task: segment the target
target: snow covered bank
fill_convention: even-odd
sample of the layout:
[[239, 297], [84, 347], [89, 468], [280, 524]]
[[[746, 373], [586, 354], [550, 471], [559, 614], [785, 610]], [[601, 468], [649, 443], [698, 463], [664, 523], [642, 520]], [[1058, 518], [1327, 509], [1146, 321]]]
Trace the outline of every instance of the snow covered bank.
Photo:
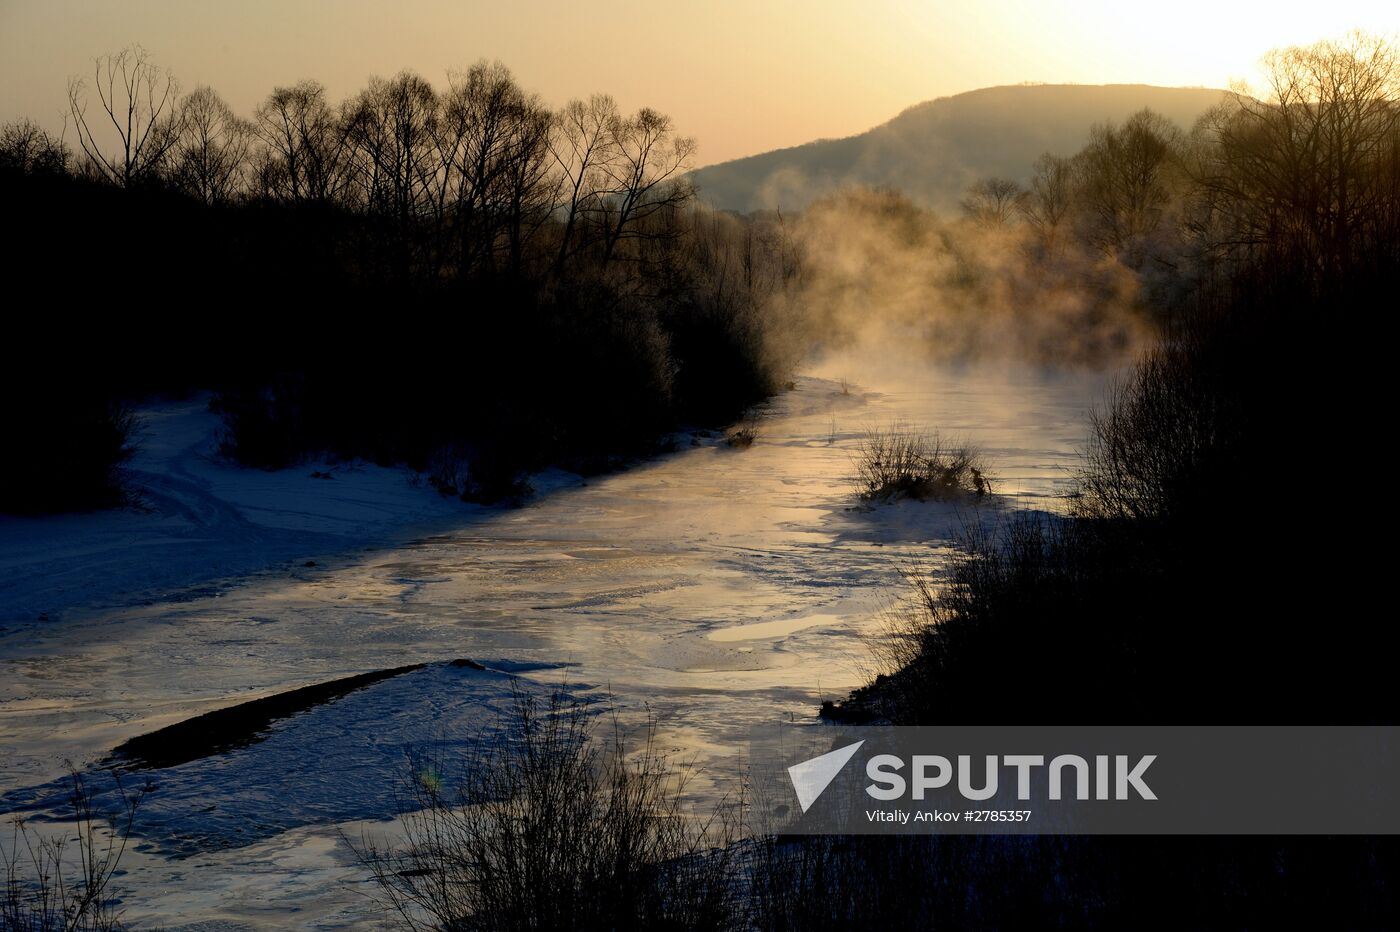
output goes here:
[[460, 524], [485, 510], [443, 497], [406, 470], [360, 463], [313, 465], [271, 472], [241, 468], [217, 456], [221, 419], [209, 411], [207, 396], [142, 407], [136, 454], [128, 465], [129, 485], [137, 500], [132, 508], [103, 512], [36, 518], [0, 517], [0, 632], [19, 623], [50, 619], [79, 607], [97, 609], [142, 603], [157, 598], [195, 598], [218, 591], [208, 585], [275, 568], [283, 572], [322, 556], [401, 539], [448, 521]]
[[[346, 798], [401, 776], [405, 748], [468, 734], [508, 684], [485, 673], [443, 667], [449, 658], [472, 657], [543, 687], [610, 693], [625, 721], [654, 713], [662, 746], [700, 767], [690, 787], [700, 806], [728, 791], [753, 725], [813, 720], [821, 700], [842, 696], [864, 679], [879, 609], [901, 585], [901, 567], [940, 564], [969, 513], [948, 502], [862, 506], [855, 497], [852, 457], [867, 429], [898, 422], [968, 438], [992, 459], [999, 508], [1052, 509], [1066, 484], [1101, 376], [920, 368], [863, 382], [864, 369], [844, 363], [827, 377], [806, 376], [769, 406], [749, 449], [731, 449], [717, 436], [681, 439], [676, 453], [585, 482], [561, 474], [532, 480], [542, 494], [519, 509], [478, 509], [412, 486], [402, 471], [334, 468], [332, 480], [311, 478], [321, 465], [272, 474], [240, 471], [209, 458], [217, 424], [198, 403], [168, 406], [166, 430], [154, 422], [136, 468], [154, 494], [152, 513], [80, 516], [51, 523], [78, 529], [27, 552], [4, 526], [0, 629], [0, 795], [0, 811], [23, 806], [65, 772], [64, 761], [96, 761], [128, 739], [218, 709], [372, 671], [427, 664], [279, 724], [265, 742], [161, 770], [148, 812], [153, 820], [122, 884], [129, 917], [170, 927], [221, 920], [260, 930], [300, 927], [373, 928], [361, 870], [339, 838], [386, 814], [381, 801]], [[194, 547], [256, 572], [233, 581], [205, 566], [189, 572]], [[366, 536], [401, 534], [408, 539], [364, 552]], [[46, 605], [60, 608], [46, 623], [33, 620]], [[161, 573], [185, 589], [164, 594]], [[86, 592], [89, 609], [63, 609]], [[20, 600], [31, 613], [16, 624]]]
[[[144, 850], [178, 857], [258, 843], [301, 826], [392, 818], [403, 804], [405, 781], [429, 768], [448, 780], [459, 780], [479, 743], [514, 723], [515, 690], [531, 688], [515, 671], [441, 661], [395, 674], [270, 722], [238, 746], [218, 749], [168, 765], [136, 768], [120, 760], [125, 792], [141, 796], [134, 832]], [[71, 817], [71, 788], [67, 777], [0, 795], [0, 812], [35, 813], [58, 819]], [[98, 812], [120, 812], [117, 786], [106, 764], [89, 768], [83, 776]]]

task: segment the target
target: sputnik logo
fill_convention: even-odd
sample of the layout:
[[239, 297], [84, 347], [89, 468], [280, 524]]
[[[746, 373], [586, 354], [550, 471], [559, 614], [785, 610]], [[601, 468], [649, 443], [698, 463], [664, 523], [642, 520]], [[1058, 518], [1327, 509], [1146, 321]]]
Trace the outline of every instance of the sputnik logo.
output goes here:
[[787, 769], [803, 814], [814, 803], [864, 743], [863, 740], [796, 764]]

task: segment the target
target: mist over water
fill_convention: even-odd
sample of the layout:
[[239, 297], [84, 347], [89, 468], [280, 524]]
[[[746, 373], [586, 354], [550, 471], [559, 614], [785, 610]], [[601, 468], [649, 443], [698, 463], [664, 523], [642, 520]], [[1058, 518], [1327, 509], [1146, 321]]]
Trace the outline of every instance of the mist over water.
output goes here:
[[[276, 380], [215, 398], [229, 420], [223, 435], [204, 398], [155, 406], [141, 467], [166, 512], [196, 512], [192, 527], [236, 538], [265, 557], [259, 572], [204, 572], [205, 589], [153, 585], [142, 604], [95, 603], [0, 632], [9, 676], [1, 687], [0, 809], [53, 815], [61, 805], [63, 761], [98, 762], [124, 741], [215, 710], [375, 671], [406, 671], [278, 719], [250, 740], [136, 775], [152, 790], [124, 885], [129, 918], [163, 924], [190, 914], [275, 928], [292, 905], [314, 920], [362, 928], [367, 921], [344, 887], [364, 879], [337, 834], [387, 830], [424, 752], [449, 782], [507, 717], [513, 689], [557, 690], [614, 710], [624, 730], [655, 718], [661, 748], [697, 768], [687, 799], [702, 812], [737, 791], [749, 730], [781, 720], [817, 725], [816, 709], [869, 681], [888, 609], [913, 569], [938, 580], [967, 526], [1022, 511], [1063, 511], [1094, 405], [1112, 374], [1149, 341], [1143, 277], [1114, 252], [1034, 236], [1027, 225], [940, 214], [895, 191], [845, 188], [797, 215], [732, 216], [692, 205], [685, 185], [666, 183], [665, 207], [628, 224], [610, 213], [610, 190], [580, 161], [577, 178], [596, 187], [579, 227], [546, 223], [560, 207], [541, 191], [538, 254], [509, 254], [516, 270], [537, 268], [544, 303], [495, 306], [465, 257], [459, 285], [505, 323], [483, 334], [449, 333], [429, 348], [415, 335], [359, 348], [367, 367], [311, 333], [297, 351], [327, 356], [298, 377], [320, 386], [299, 399]], [[363, 461], [410, 463], [453, 502], [392, 537], [348, 535], [312, 561], [291, 537], [264, 533], [345, 519], [302, 504], [303, 487], [273, 485], [238, 501], [221, 499], [208, 470], [218, 452], [289, 475], [331, 448], [340, 507], [373, 510], [381, 500], [357, 491]], [[894, 428], [974, 447], [988, 467], [992, 496], [873, 504], [861, 499], [854, 460], [869, 433]], [[636, 138], [670, 138], [673, 154], [648, 177], [658, 185], [684, 162], [690, 142], [651, 110], [625, 120], [607, 97], [564, 109], [570, 152], [608, 139], [616, 168]], [[467, 508], [454, 500], [487, 501], [489, 455], [470, 449], [445, 470], [436, 429], [493, 405], [497, 449], [509, 453], [494, 488], [510, 492], [527, 471], [538, 493], [519, 508]], [[373, 126], [374, 107], [413, 91], [426, 122], [443, 104], [422, 80], [407, 73], [364, 92], [354, 127]], [[585, 480], [588, 451], [642, 451], [641, 437], [691, 422], [670, 435], [670, 452]], [[702, 430], [768, 395], [742, 421], [750, 443], [728, 444], [725, 430]], [[273, 94], [329, 113], [321, 87], [302, 85]], [[465, 383], [457, 346], [498, 347]], [[475, 69], [477, 84], [519, 92], [502, 66]], [[387, 242], [405, 246], [401, 274], [432, 266], [386, 225]], [[143, 539], [118, 545], [168, 553], [170, 541]], [[424, 432], [384, 447], [408, 419]], [[19, 602], [37, 605], [53, 594], [40, 583]]]
[[[1370, 426], [1381, 391], [1351, 319], [1393, 297], [1400, 243], [1400, 44], [1362, 31], [1266, 54], [1258, 90], [1050, 85], [994, 86], [917, 105], [871, 131], [697, 169], [697, 129], [669, 102], [598, 92], [588, 79], [559, 99], [491, 57], [447, 74], [421, 55], [355, 87], [269, 75], [264, 97], [182, 84], [155, 46], [111, 50], [69, 81], [64, 133], [30, 117], [0, 124], [0, 190], [20, 237], [9, 259], [32, 282], [60, 282], [68, 305], [104, 309], [81, 319], [33, 304], [15, 314], [13, 363], [0, 370], [7, 453], [0, 457], [0, 903], [0, 927], [47, 928], [80, 895], [84, 925], [190, 929], [375, 928], [404, 894], [446, 927], [741, 928], [1096, 926], [1274, 927], [1316, 908], [1323, 927], [1386, 927], [1395, 907], [1393, 838], [1262, 837], [946, 839], [915, 847], [769, 835], [745, 759], [752, 730], [782, 723], [819, 742], [828, 722], [909, 725], [1091, 714], [1111, 695], [1125, 719], [1378, 722], [1390, 713], [1392, 631], [1373, 617], [1376, 551], [1300, 545], [1300, 539], [1351, 540], [1375, 509], [1330, 504], [1355, 490], [1369, 452], [1333, 444], [1298, 458], [1299, 425]], [[671, 74], [727, 107], [744, 71], [727, 55], [721, 84], [688, 65]], [[975, 59], [1021, 62], [959, 28], [939, 27]], [[809, 63], [841, 59], [809, 29], [783, 29]], [[1178, 13], [1165, 27], [1235, 44], [1249, 30], [1194, 25]], [[558, 33], [593, 63], [637, 58], [624, 44], [603, 57], [571, 27]], [[208, 337], [164, 345], [185, 314], [200, 315]], [[1321, 504], [1302, 538], [1290, 500]], [[978, 80], [969, 60], [944, 58], [957, 80]]]
[[932, 363], [958, 368], [983, 363], [1002, 368], [1121, 367], [1150, 342], [1153, 326], [1143, 304], [1144, 275], [1102, 252], [1063, 242], [1040, 242], [1024, 224], [983, 223], [967, 218], [947, 219], [895, 192], [854, 188], [820, 202], [786, 226], [802, 259], [796, 280], [775, 297], [773, 339], [795, 343], [785, 357], [811, 359], [813, 346], [819, 369], [833, 353], [851, 355], [876, 384], [896, 371], [915, 379]]

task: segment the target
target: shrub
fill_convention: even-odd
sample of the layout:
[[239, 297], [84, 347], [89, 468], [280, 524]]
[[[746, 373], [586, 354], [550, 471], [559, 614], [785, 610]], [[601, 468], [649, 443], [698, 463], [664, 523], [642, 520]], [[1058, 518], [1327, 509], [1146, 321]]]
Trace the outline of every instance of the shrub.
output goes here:
[[1027, 698], [1023, 684], [1035, 683], [1052, 690], [1063, 708], [1088, 710], [1105, 689], [1119, 694], [1123, 715], [1143, 709], [1130, 703], [1165, 703], [1170, 698], [1132, 689], [1130, 685], [1171, 664], [1169, 652], [1156, 648], [1162, 627], [1136, 623], [1167, 603], [1158, 595], [1161, 583], [1154, 570], [1122, 541], [1114, 542], [1094, 532], [1105, 529], [1076, 520], [1034, 513], [1017, 515], [993, 524], [975, 523], [966, 528], [948, 565], [937, 575], [908, 571], [909, 596], [887, 612], [883, 632], [871, 642], [879, 678], [826, 712], [828, 718], [850, 720], [877, 718], [900, 724], [925, 724], [941, 720], [965, 697], [989, 682], [1015, 684], [980, 703], [984, 715], [1011, 717]]
[[10, 441], [5, 456], [0, 459], [0, 513], [31, 515], [93, 510], [121, 505], [125, 499], [121, 466], [132, 454], [131, 441], [139, 422], [127, 404], [100, 391], [64, 390], [47, 396], [48, 387], [42, 384], [27, 386], [5, 386], [5, 419]]
[[748, 417], [737, 428], [727, 435], [725, 442], [728, 447], [738, 449], [747, 449], [753, 445], [760, 433], [756, 417]]
[[1067, 516], [1031, 516], [970, 530], [943, 577], [918, 584], [904, 626], [905, 656], [881, 669], [887, 680], [856, 698], [905, 724], [932, 722], [988, 681], [1004, 684], [978, 706], [986, 717], [1016, 717], [1042, 696], [1053, 695], [1060, 714], [1093, 713], [1104, 695], [1114, 695], [1117, 715], [1142, 719], [1220, 715], [1317, 722], [1337, 719], [1390, 721], [1395, 709], [1386, 658], [1394, 657], [1394, 627], [1377, 621], [1367, 598], [1367, 579], [1382, 578], [1384, 555], [1353, 544], [1373, 513], [1358, 503], [1360, 454], [1349, 457], [1321, 434], [1374, 437], [1375, 421], [1365, 402], [1385, 395], [1384, 343], [1358, 349], [1348, 328], [1332, 325], [1336, 307], [1371, 307], [1394, 279], [1394, 264], [1321, 288], [1275, 267], [1236, 271], [1230, 284], [1202, 288], [1191, 315], [1172, 324], [1097, 412]]
[[1043, 836], [822, 836], [761, 839], [754, 845], [753, 928], [778, 932], [854, 928], [1055, 929], [1192, 928], [1281, 928], [1299, 925], [1378, 929], [1393, 925], [1397, 903], [1392, 882], [1398, 847], [1388, 838], [1155, 837]]
[[[1251, 344], [1260, 342], [1242, 334], [1240, 324], [1211, 315], [1196, 317], [1168, 328], [1159, 344], [1145, 353], [1127, 376], [1113, 385], [1105, 403], [1093, 412], [1083, 468], [1079, 476], [1078, 512], [1085, 516], [1112, 519], [1179, 520], [1204, 513], [1234, 496], [1224, 487], [1232, 470], [1241, 465], [1239, 443], [1251, 428], [1242, 421], [1243, 382], [1257, 376], [1270, 381], [1278, 375], [1258, 367]], [[1254, 417], [1270, 416], [1260, 409]]]
[[[33, 830], [19, 816], [12, 817], [12, 832], [7, 844], [0, 844], [0, 867], [3, 871], [3, 887], [0, 891], [0, 929], [18, 932], [113, 932], [122, 928], [117, 913], [119, 900], [111, 886], [129, 838], [141, 795], [128, 795], [117, 782], [122, 810], [113, 814], [110, 829], [104, 829], [81, 774], [72, 771], [70, 800], [76, 825], [71, 838], [68, 831], [47, 837]], [[77, 848], [75, 857], [68, 856], [73, 845]]]
[[888, 429], [867, 431], [854, 458], [861, 497], [868, 501], [886, 501], [902, 499], [949, 501], [971, 495], [979, 498], [991, 493], [991, 481], [978, 452], [965, 444], [945, 443], [937, 432], [920, 433], [898, 424]]
[[602, 930], [644, 928], [724, 929], [737, 927], [740, 913], [730, 824], [721, 815], [698, 823], [680, 811], [687, 771], [672, 765], [656, 746], [654, 727], [648, 726], [641, 748], [630, 754], [615, 722], [612, 742], [603, 749], [593, 738], [592, 711], [555, 695], [546, 702], [520, 693], [512, 729], [487, 742], [456, 791], [444, 786], [431, 767], [416, 765], [404, 847], [385, 851], [366, 843], [360, 854], [372, 871], [384, 903], [406, 928], [526, 930]]
[[753, 445], [757, 437], [757, 432], [755, 428], [749, 427], [742, 427], [727, 435], [725, 442], [730, 448], [745, 449]]
[[8, 122], [0, 127], [0, 171], [28, 174], [56, 176], [66, 172], [71, 160], [71, 152], [61, 139], [53, 136], [29, 119]]
[[300, 461], [307, 453], [300, 428], [300, 407], [290, 386], [253, 386], [222, 391], [215, 397], [212, 407], [223, 417], [224, 429], [220, 442], [220, 453], [244, 465], [269, 470], [285, 468]]

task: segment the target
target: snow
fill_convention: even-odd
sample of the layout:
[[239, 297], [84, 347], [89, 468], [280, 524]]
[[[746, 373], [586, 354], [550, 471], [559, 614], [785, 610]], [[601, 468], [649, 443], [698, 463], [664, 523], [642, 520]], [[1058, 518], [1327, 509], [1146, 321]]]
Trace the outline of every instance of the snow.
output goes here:
[[[900, 572], [914, 565], [936, 570], [977, 508], [932, 502], [861, 507], [853, 495], [851, 456], [864, 429], [900, 421], [976, 441], [995, 466], [998, 494], [984, 510], [1056, 508], [1103, 375], [862, 365], [847, 359], [806, 375], [768, 407], [752, 448], [730, 449], [717, 437], [680, 437], [679, 452], [588, 482], [560, 472], [535, 478], [545, 492], [521, 509], [475, 509], [413, 486], [404, 472], [360, 465], [334, 467], [335, 480], [310, 479], [312, 468], [271, 473], [241, 471], [211, 456], [216, 425], [200, 401], [158, 407], [148, 417], [149, 441], [133, 468], [152, 510], [0, 524], [0, 796], [0, 810], [32, 805], [69, 760], [92, 762], [132, 736], [232, 703], [349, 675], [418, 663], [430, 664], [284, 722], [265, 742], [163, 772], [147, 803], [153, 816], [123, 880], [128, 915], [165, 925], [219, 920], [250, 928], [284, 928], [294, 906], [299, 927], [373, 928], [363, 872], [340, 838], [393, 815], [390, 798], [377, 790], [404, 779], [406, 746], [436, 743], [463, 757], [477, 728], [497, 713], [511, 679], [594, 697], [610, 693], [626, 721], [655, 713], [663, 746], [701, 768], [690, 787], [699, 806], [730, 790], [751, 727], [780, 720], [813, 721], [816, 706], [863, 682], [880, 609], [903, 590]], [[457, 656], [486, 661], [486, 673], [442, 666]]]
[[[112, 511], [43, 518], [0, 517], [0, 625], [8, 626], [85, 608], [132, 604], [154, 598], [197, 597], [210, 591], [199, 586], [219, 584], [293, 560], [340, 552], [366, 544], [402, 538], [437, 521], [466, 519], [482, 510], [442, 496], [407, 471], [361, 463], [313, 464], [273, 472], [241, 468], [217, 455], [222, 421], [208, 409], [208, 396], [200, 395], [185, 401], [154, 404], [141, 408], [136, 452], [126, 468], [136, 507]], [[312, 478], [313, 471], [332, 475], [332, 479]]]
[[[123, 779], [124, 791], [143, 794], [135, 830], [141, 849], [177, 858], [261, 842], [302, 826], [382, 818], [397, 812], [413, 761], [427, 761], [442, 774], [460, 774], [468, 766], [478, 741], [490, 740], [510, 718], [518, 676], [496, 669], [479, 670], [442, 662], [395, 676], [272, 724], [265, 737], [244, 747], [170, 767], [130, 771]], [[0, 811], [64, 815], [70, 808], [68, 778], [0, 796]], [[109, 771], [95, 767], [84, 776], [99, 811], [120, 812], [119, 791]]]

